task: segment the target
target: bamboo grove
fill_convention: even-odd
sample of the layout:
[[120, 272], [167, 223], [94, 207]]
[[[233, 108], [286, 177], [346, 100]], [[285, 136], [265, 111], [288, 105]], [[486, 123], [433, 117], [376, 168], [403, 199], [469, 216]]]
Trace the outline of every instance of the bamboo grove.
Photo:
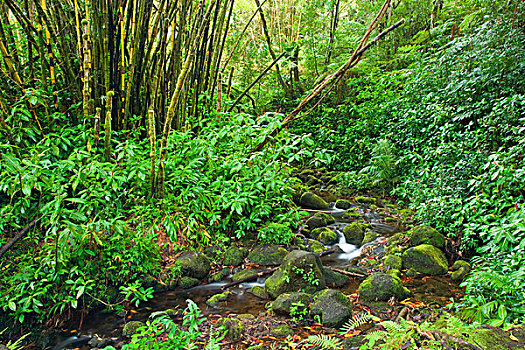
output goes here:
[[[219, 63], [224, 52], [224, 45], [233, 8], [233, 0], [206, 1], [180, 0], [60, 0], [56, 1], [42, 0], [4, 0], [0, 5], [0, 49], [9, 71], [1, 71], [9, 80], [2, 88], [2, 109], [16, 103], [20, 92], [27, 95], [37, 84], [42, 84], [53, 98], [48, 108], [68, 114], [78, 123], [91, 123], [97, 127], [101, 118], [108, 119], [113, 130], [126, 130], [145, 123], [148, 110], [154, 110], [157, 129], [167, 120], [173, 119], [173, 124], [178, 130], [197, 122], [203, 108], [210, 108], [205, 99], [198, 104], [199, 96], [211, 97], [221, 94]], [[82, 101], [82, 114], [73, 113], [76, 101]]]

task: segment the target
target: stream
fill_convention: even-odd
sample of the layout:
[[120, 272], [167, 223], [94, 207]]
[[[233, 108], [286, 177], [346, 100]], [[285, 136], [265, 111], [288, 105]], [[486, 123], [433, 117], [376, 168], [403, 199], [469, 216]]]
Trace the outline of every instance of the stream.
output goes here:
[[[127, 322], [136, 320], [145, 322], [153, 312], [186, 307], [186, 300], [191, 299], [200, 307], [203, 316], [214, 315], [242, 314], [265, 315], [268, 301], [255, 296], [247, 291], [254, 286], [264, 286], [265, 279], [269, 276], [260, 278], [255, 282], [241, 284], [229, 289], [231, 293], [219, 309], [209, 307], [206, 302], [212, 295], [222, 292], [221, 287], [231, 281], [231, 274], [224, 281], [200, 285], [189, 289], [178, 289], [156, 293], [154, 298], [141, 303], [139, 307], [126, 313], [117, 314], [93, 310], [82, 320], [82, 327], [78, 329], [81, 322], [79, 315], [75, 315], [69, 323], [68, 329], [64, 329], [51, 337], [52, 346], [45, 348], [53, 350], [80, 349], [85, 350], [92, 349], [87, 343], [94, 336], [112, 340], [117, 343], [122, 339], [121, 335], [123, 326]], [[385, 223], [385, 218], [375, 210], [365, 209], [357, 207], [356, 211], [361, 215], [361, 221], [370, 225], [371, 229], [380, 235], [376, 240], [361, 247], [348, 244], [342, 232], [344, 227], [353, 220], [343, 218], [344, 210], [331, 207], [330, 213], [335, 219], [335, 223], [327, 226], [338, 233], [339, 241], [334, 245], [327, 248], [336, 248], [336, 252], [322, 257], [321, 260], [324, 266], [336, 267], [340, 268], [351, 264], [354, 259], [358, 258], [367, 246], [374, 245], [376, 250], [380, 250], [385, 238], [405, 229], [395, 221]], [[453, 296], [457, 289], [457, 285], [451, 284], [450, 279], [445, 276], [435, 276], [423, 281], [414, 279], [408, 281], [407, 287], [413, 291], [413, 301], [427, 303], [444, 301]], [[356, 293], [359, 283], [356, 279], [351, 279], [346, 285], [339, 289], [348, 294]]]

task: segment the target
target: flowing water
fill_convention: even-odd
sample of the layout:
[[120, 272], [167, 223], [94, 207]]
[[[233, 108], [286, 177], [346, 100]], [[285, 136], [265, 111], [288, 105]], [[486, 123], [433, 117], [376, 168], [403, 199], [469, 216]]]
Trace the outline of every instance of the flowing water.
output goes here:
[[[226, 302], [222, 303], [220, 309], [210, 308], [206, 303], [207, 299], [213, 295], [222, 292], [221, 287], [231, 280], [227, 280], [216, 283], [207, 284], [184, 290], [180, 289], [156, 293], [153, 299], [140, 304], [140, 307], [125, 314], [106, 313], [94, 311], [90, 312], [84, 319], [79, 330], [80, 319], [77, 315], [70, 323], [70, 329], [77, 329], [73, 334], [68, 330], [57, 335], [52, 350], [62, 350], [81, 346], [86, 343], [89, 337], [96, 335], [104, 338], [119, 339], [125, 322], [135, 320], [146, 321], [152, 312], [170, 309], [185, 308], [187, 299], [192, 299], [202, 311], [203, 315], [218, 314], [222, 315], [233, 314], [247, 314], [258, 315], [266, 312], [265, 306], [268, 301], [259, 298], [248, 292], [248, 289], [256, 285], [263, 286], [265, 279], [261, 277], [257, 282], [246, 283], [230, 288], [231, 293]], [[362, 253], [362, 248], [347, 243], [342, 231], [349, 221], [342, 218], [344, 210], [332, 208], [329, 213], [335, 218], [336, 222], [328, 227], [338, 232], [339, 242], [330, 248], [336, 248], [336, 252], [322, 257], [322, 263], [326, 266], [341, 267], [349, 264]], [[362, 220], [370, 225], [371, 229], [375, 231], [380, 235], [389, 236], [400, 231], [400, 227], [395, 224], [384, 223], [381, 215], [371, 210], [365, 210], [358, 208]], [[355, 293], [360, 282], [352, 279], [342, 290], [347, 293]], [[422, 289], [421, 293], [416, 291], [415, 295], [429, 297], [424, 285], [415, 282], [410, 287]], [[452, 289], [445, 280], [437, 279], [435, 285], [444, 285], [444, 290]], [[84, 345], [81, 349], [90, 349], [89, 345]], [[385, 239], [380, 237], [376, 242], [381, 242]]]

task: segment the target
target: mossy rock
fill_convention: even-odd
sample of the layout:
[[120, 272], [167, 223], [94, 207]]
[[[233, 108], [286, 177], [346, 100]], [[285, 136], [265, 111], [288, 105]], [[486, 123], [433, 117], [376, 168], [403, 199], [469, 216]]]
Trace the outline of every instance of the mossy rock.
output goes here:
[[245, 269], [239, 271], [232, 276], [232, 280], [235, 281], [236, 281], [253, 276], [259, 273], [260, 271], [261, 270], [253, 269]]
[[308, 229], [312, 230], [316, 228], [323, 227], [335, 223], [335, 219], [330, 215], [325, 213], [316, 213], [306, 221], [306, 225]]
[[264, 287], [260, 286], [254, 286], [248, 290], [248, 292], [262, 299], [268, 299], [270, 298]]
[[390, 254], [385, 257], [383, 265], [386, 271], [394, 269], [397, 270], [401, 270], [402, 268], [402, 261], [401, 257], [394, 255]]
[[200, 252], [192, 251], [184, 252], [177, 258], [177, 260], [181, 267], [181, 272], [183, 276], [192, 277], [192, 278], [201, 279], [206, 278], [211, 268], [211, 264], [210, 261], [206, 255]]
[[345, 210], [351, 208], [353, 204], [348, 200], [344, 199], [340, 199], [335, 202], [335, 207], [339, 209]]
[[257, 246], [248, 254], [248, 261], [259, 265], [266, 266], [279, 265], [283, 261], [284, 257], [288, 254], [287, 250], [280, 246], [276, 245], [265, 244]]
[[243, 262], [243, 257], [244, 259], [243, 252], [236, 246], [232, 246], [227, 249], [224, 253], [223, 258], [223, 265], [228, 266], [238, 266], [242, 264]]
[[210, 276], [208, 280], [211, 282], [218, 282], [226, 278], [230, 273], [230, 269], [228, 268], [224, 268], [216, 272], [211, 275]]
[[140, 321], [130, 321], [124, 325], [124, 327], [122, 331], [122, 336], [125, 337], [130, 337], [135, 334], [139, 332], [137, 332], [138, 328], [145, 326], [146, 325], [142, 322]]
[[364, 277], [355, 277], [358, 279], [366, 279], [369, 275], [369, 274], [366, 268], [359, 266], [352, 265], [348, 265], [343, 268], [343, 270], [359, 275], [361, 275]]
[[345, 211], [342, 216], [342, 219], [359, 218], [362, 216], [357, 212], [357, 208], [353, 207], [355, 208], [351, 208]]
[[362, 245], [364, 245], [373, 241], [380, 236], [379, 235], [379, 234], [374, 231], [370, 230], [366, 230], [364, 234], [364, 237], [362, 241]]
[[196, 286], [200, 284], [200, 280], [198, 280], [198, 279], [186, 276], [185, 276], [181, 278], [178, 284], [179, 287], [184, 289], [188, 289]]
[[331, 203], [336, 201], [337, 199], [336, 195], [335, 195], [329, 191], [324, 191], [321, 195], [321, 196], [326, 202]]
[[216, 294], [210, 297], [206, 302], [206, 304], [213, 308], [216, 308], [220, 302], [225, 301], [226, 301], [228, 297], [231, 293], [230, 291], [224, 291], [226, 292]]
[[313, 253], [318, 254], [319, 254], [325, 251], [325, 248], [323, 244], [316, 240], [312, 239], [308, 239], [308, 243], [306, 247], [306, 250]]
[[404, 268], [412, 269], [421, 274], [434, 275], [439, 275], [447, 273], [448, 269], [448, 263], [443, 252], [434, 246], [426, 244], [422, 244], [408, 249], [402, 255], [403, 264]]
[[278, 296], [276, 300], [272, 304], [272, 311], [276, 313], [276, 314], [290, 316], [292, 307], [297, 308], [296, 312], [302, 311], [308, 309], [309, 304], [313, 301], [312, 296], [309, 294], [301, 292], [295, 292], [291, 293], [284, 293]]
[[341, 287], [343, 286], [349, 281], [350, 277], [341, 273], [337, 272], [334, 271], [329, 268], [325, 267], [323, 267], [323, 269], [325, 277], [325, 281], [327, 285], [333, 285], [337, 287]]
[[387, 301], [394, 297], [401, 301], [411, 295], [409, 290], [403, 286], [400, 279], [391, 275], [383, 273], [376, 273], [364, 280], [360, 285], [358, 290], [359, 298], [365, 301]]
[[312, 232], [312, 236], [319, 240], [322, 243], [326, 245], [330, 245], [334, 244], [338, 242], [338, 234], [330, 229], [325, 227], [321, 227], [321, 228], [314, 229]]
[[399, 279], [401, 278], [401, 271], [397, 269], [390, 269], [384, 273], [386, 273], [386, 274], [390, 275]]
[[372, 204], [376, 202], [376, 198], [364, 196], [357, 196], [355, 199], [356, 202], [362, 204]]
[[348, 225], [343, 228], [343, 233], [345, 237], [347, 243], [359, 246], [361, 245], [365, 236], [365, 231], [364, 233], [363, 225], [360, 223], [355, 222]]
[[315, 175], [315, 171], [311, 169], [304, 169], [300, 171], [296, 176], [303, 181], [307, 182], [308, 176]]
[[274, 336], [281, 337], [285, 338], [294, 334], [294, 332], [289, 326], [285, 324], [282, 324], [272, 329], [271, 332]]
[[325, 288], [325, 278], [319, 256], [310, 252], [296, 250], [291, 252], [286, 256], [278, 270], [273, 273], [265, 282], [265, 289], [272, 298], [276, 298], [283, 293], [301, 291], [308, 293], [312, 293]]
[[314, 301], [310, 307], [310, 313], [312, 317], [319, 316], [324, 327], [339, 328], [352, 317], [352, 304], [342, 292], [329, 289], [325, 289], [314, 294]]
[[410, 241], [412, 246], [417, 246], [423, 244], [428, 244], [440, 249], [442, 249], [445, 245], [445, 237], [435, 229], [425, 225], [421, 225], [412, 229], [410, 237]]
[[463, 281], [467, 274], [470, 273], [471, 269], [472, 269], [471, 265], [467, 262], [462, 260], [458, 260], [452, 265], [452, 269], [451, 278], [452, 280], [460, 282]]
[[238, 340], [243, 336], [244, 332], [244, 325], [239, 319], [231, 317], [222, 317], [217, 320], [216, 327], [224, 327], [228, 331], [227, 336], [230, 340]]
[[322, 183], [322, 180], [313, 175], [308, 175], [306, 180], [306, 184], [309, 186], [314, 186]]
[[329, 206], [327, 202], [323, 199], [317, 195], [311, 192], [306, 192], [304, 193], [303, 193], [300, 200], [300, 204], [305, 207], [307, 208], [321, 210], [328, 210]]

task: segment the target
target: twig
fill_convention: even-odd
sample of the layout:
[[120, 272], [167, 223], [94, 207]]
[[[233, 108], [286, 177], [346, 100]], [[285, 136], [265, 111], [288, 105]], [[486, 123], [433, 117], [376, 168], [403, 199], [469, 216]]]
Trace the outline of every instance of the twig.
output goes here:
[[29, 232], [29, 231], [36, 223], [41, 217], [42, 215], [40, 214], [22, 230], [14, 236], [12, 240], [7, 243], [3, 245], [0, 249], [0, 258], [5, 254], [7, 250], [11, 248], [14, 244]]
[[349, 276], [354, 277], [358, 277], [362, 278], [367, 277], [364, 275], [352, 272], [350, 272], [343, 270], [331, 267], [327, 267], [330, 269], [335, 272], [336, 272]]

